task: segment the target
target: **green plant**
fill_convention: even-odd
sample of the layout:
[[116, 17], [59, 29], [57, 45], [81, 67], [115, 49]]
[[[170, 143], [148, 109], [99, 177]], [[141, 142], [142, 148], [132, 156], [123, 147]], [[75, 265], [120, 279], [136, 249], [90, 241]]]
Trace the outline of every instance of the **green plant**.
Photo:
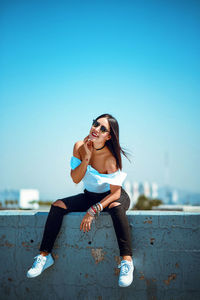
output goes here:
[[133, 210], [151, 210], [153, 206], [158, 206], [162, 204], [163, 204], [162, 200], [158, 199], [151, 199], [147, 197], [144, 195], [140, 195], [138, 198], [137, 202], [133, 208]]

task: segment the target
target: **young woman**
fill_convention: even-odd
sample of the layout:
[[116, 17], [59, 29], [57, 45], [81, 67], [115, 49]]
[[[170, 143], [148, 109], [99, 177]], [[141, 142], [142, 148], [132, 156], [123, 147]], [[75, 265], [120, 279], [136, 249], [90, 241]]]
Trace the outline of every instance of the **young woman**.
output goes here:
[[93, 121], [89, 134], [83, 141], [79, 141], [75, 143], [71, 160], [71, 178], [77, 185], [82, 179], [84, 184], [84, 192], [80, 194], [57, 200], [51, 206], [46, 222], [43, 236], [40, 248], [40, 253], [35, 258], [33, 265], [27, 272], [27, 277], [31, 278], [39, 275], [47, 268], [51, 266], [54, 262], [51, 252], [55, 241], [61, 227], [63, 216], [70, 212], [81, 211], [86, 211], [79, 228], [85, 232], [90, 230], [93, 219], [102, 211], [108, 212], [111, 216], [116, 234], [122, 260], [120, 265], [119, 286], [126, 287], [132, 284], [134, 267], [132, 259], [132, 249], [129, 224], [127, 219], [126, 212], [130, 204], [130, 199], [128, 195], [122, 187], [122, 184], [127, 174], [121, 171], [122, 167], [121, 154], [127, 155], [121, 148], [119, 142], [119, 128], [117, 120], [111, 114], [102, 114]]

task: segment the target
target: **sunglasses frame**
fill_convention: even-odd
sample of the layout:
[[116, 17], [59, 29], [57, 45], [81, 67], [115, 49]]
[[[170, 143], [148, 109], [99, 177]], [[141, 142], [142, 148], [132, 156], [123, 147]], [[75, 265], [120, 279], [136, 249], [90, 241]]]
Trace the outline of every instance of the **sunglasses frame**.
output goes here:
[[[95, 128], [100, 126], [101, 125], [100, 129], [102, 133], [104, 133], [108, 132], [109, 133], [108, 129], [103, 125], [102, 125], [95, 119], [93, 119], [92, 126], [95, 127]], [[96, 122], [96, 127], [95, 125]], [[102, 129], [103, 127], [103, 131]]]

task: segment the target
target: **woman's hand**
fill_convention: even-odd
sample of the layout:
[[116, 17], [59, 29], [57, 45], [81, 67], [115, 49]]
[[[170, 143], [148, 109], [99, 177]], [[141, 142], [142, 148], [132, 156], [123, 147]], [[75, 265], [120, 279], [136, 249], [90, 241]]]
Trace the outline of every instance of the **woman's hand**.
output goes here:
[[86, 159], [90, 160], [92, 153], [94, 149], [93, 146], [93, 142], [89, 139], [89, 135], [85, 137], [84, 142], [84, 144], [85, 154], [86, 152], [85, 157]]
[[94, 218], [93, 216], [92, 216], [88, 213], [86, 213], [86, 214], [82, 220], [81, 224], [80, 225], [80, 230], [83, 230], [84, 232], [88, 231], [86, 232], [90, 231], [92, 222]]

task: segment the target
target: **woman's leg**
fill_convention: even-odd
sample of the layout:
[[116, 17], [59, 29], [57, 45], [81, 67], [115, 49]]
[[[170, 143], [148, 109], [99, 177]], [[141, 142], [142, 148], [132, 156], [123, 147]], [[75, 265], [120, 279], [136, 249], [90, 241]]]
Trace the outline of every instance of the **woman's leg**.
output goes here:
[[124, 260], [125, 259], [131, 260], [132, 254], [132, 247], [130, 229], [128, 219], [126, 215], [126, 211], [122, 205], [120, 204], [109, 209], [108, 212], [110, 213], [113, 223], [117, 239], [120, 252], [120, 256], [122, 256]]
[[120, 265], [118, 266], [121, 270], [120, 269], [119, 279], [118, 283], [120, 287], [128, 287], [132, 283], [133, 279], [133, 275], [134, 267], [132, 259], [132, 247], [130, 229], [128, 219], [126, 215], [126, 211], [129, 207], [130, 203], [130, 199], [127, 193], [122, 189], [120, 199], [110, 204], [108, 208], [108, 211], [111, 215], [118, 243], [120, 252], [120, 256], [122, 256], [122, 260]]
[[67, 213], [67, 209], [57, 206], [53, 204], [52, 204], [47, 218], [44, 230], [42, 241], [40, 247], [40, 254], [45, 255], [46, 255], [51, 252], [55, 241], [58, 234], [60, 230], [62, 223], [64, 215]]
[[86, 204], [85, 197], [86, 196], [82, 193], [77, 195], [61, 199], [59, 199], [52, 204], [46, 222], [43, 235], [42, 241], [40, 247], [40, 254], [45, 255], [46, 255], [52, 251], [54, 244], [61, 227], [64, 215], [71, 211], [81, 211], [85, 209], [84, 204]]
[[71, 211], [85, 211], [88, 207], [87, 196], [86, 198], [84, 193], [61, 199], [59, 199], [52, 204], [46, 222], [43, 235], [42, 241], [40, 247], [40, 254], [34, 258], [34, 262], [31, 268], [27, 272], [27, 278], [31, 278], [39, 276], [44, 270], [48, 268], [54, 264], [54, 260], [50, 252], [52, 251], [53, 246], [61, 227], [64, 215]]
[[129, 208], [130, 204], [130, 199], [128, 195], [124, 189], [122, 187], [121, 191], [121, 195], [119, 199], [114, 202], [110, 204], [106, 210], [111, 216], [117, 239], [120, 252], [120, 257], [121, 255], [123, 259], [126, 259], [131, 260], [132, 252], [132, 244], [131, 239], [130, 228], [127, 216], [126, 215], [126, 210]]

